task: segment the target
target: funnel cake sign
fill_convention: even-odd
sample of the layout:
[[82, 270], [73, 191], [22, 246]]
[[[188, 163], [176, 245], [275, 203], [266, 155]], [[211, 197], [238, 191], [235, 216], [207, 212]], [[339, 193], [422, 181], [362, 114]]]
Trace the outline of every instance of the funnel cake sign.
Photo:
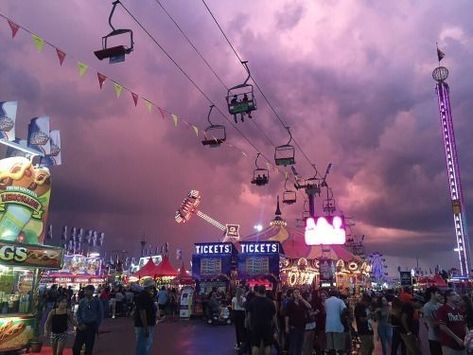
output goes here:
[[0, 241], [15, 242], [30, 244], [42, 244], [44, 239], [46, 221], [50, 195], [50, 176], [49, 169], [45, 167], [35, 167], [30, 160], [24, 157], [16, 156], [0, 160]]

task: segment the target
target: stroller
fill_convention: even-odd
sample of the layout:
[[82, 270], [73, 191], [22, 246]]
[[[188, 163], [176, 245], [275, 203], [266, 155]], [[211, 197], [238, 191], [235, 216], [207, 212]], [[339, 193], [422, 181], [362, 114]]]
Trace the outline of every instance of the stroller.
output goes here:
[[231, 324], [231, 314], [229, 306], [222, 305], [219, 301], [215, 299], [211, 299], [208, 304], [207, 323], [215, 325], [222, 324]]

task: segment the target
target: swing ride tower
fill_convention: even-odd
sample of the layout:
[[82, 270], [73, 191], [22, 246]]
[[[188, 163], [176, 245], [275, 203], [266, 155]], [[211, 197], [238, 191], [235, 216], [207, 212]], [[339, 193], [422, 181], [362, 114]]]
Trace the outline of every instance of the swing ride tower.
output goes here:
[[453, 120], [450, 103], [449, 91], [449, 87], [445, 80], [447, 79], [449, 73], [447, 68], [439, 65], [432, 73], [433, 79], [437, 82], [436, 87], [436, 92], [438, 97], [438, 101], [446, 164], [446, 168], [452, 208], [457, 246], [456, 250], [458, 253], [461, 275], [468, 276], [471, 266], [470, 246], [465, 217], [466, 217], [463, 194], [460, 175], [460, 169], [453, 125]]

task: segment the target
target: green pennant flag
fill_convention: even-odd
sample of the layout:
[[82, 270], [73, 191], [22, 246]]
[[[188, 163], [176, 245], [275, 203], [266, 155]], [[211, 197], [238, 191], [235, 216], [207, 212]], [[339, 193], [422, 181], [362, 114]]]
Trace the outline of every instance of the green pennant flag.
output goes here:
[[32, 38], [34, 42], [36, 48], [38, 52], [41, 52], [43, 50], [45, 42], [44, 39], [37, 35], [33, 34], [32, 33]]
[[80, 77], [83, 77], [86, 73], [88, 69], [88, 65], [84, 63], [80, 62], [78, 62], [77, 65]]
[[120, 84], [115, 82], [113, 83], [115, 91], [117, 98], [119, 98], [122, 92], [123, 88], [124, 87]]

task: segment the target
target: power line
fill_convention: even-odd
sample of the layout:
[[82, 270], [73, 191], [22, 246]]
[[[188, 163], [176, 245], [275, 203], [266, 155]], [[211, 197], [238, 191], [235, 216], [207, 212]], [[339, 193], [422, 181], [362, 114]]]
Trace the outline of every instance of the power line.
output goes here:
[[191, 83], [199, 92], [209, 103], [214, 105], [217, 111], [221, 114], [224, 119], [228, 121], [231, 126], [238, 132], [257, 153], [261, 153], [261, 156], [269, 163], [273, 162], [268, 159], [244, 133], [236, 126], [235, 126], [222, 110], [218, 107], [195, 81], [191, 77], [176, 61], [157, 40], [141, 23], [128, 9], [124, 4], [120, 2], [121, 6], [136, 23], [161, 50], [168, 58]]
[[[168, 17], [174, 24], [178, 29], [182, 35], [209, 69], [227, 91], [229, 90], [227, 86], [222, 79], [204, 56], [200, 52], [197, 47], [187, 35], [170, 13], [167, 10], [163, 5], [160, 0], [154, 0], [161, 8]], [[270, 138], [266, 133], [256, 122], [252, 120], [256, 128], [260, 131], [262, 135], [271, 146], [276, 147], [276, 146]]]
[[[206, 8], [208, 12], [212, 18], [230, 47], [237, 58], [241, 64], [243, 60], [231, 42], [223, 29], [216, 18], [207, 4], [205, 0], [202, 0], [202, 2]], [[262, 96], [267, 103], [271, 110], [282, 125], [286, 129], [288, 126], [281, 117], [276, 110], [262, 90], [260, 86], [253, 76], [251, 74], [251, 77], [255, 85]], [[306, 160], [313, 169], [317, 172], [315, 165], [309, 158], [295, 138], [293, 136], [293, 140], [296, 146]]]

